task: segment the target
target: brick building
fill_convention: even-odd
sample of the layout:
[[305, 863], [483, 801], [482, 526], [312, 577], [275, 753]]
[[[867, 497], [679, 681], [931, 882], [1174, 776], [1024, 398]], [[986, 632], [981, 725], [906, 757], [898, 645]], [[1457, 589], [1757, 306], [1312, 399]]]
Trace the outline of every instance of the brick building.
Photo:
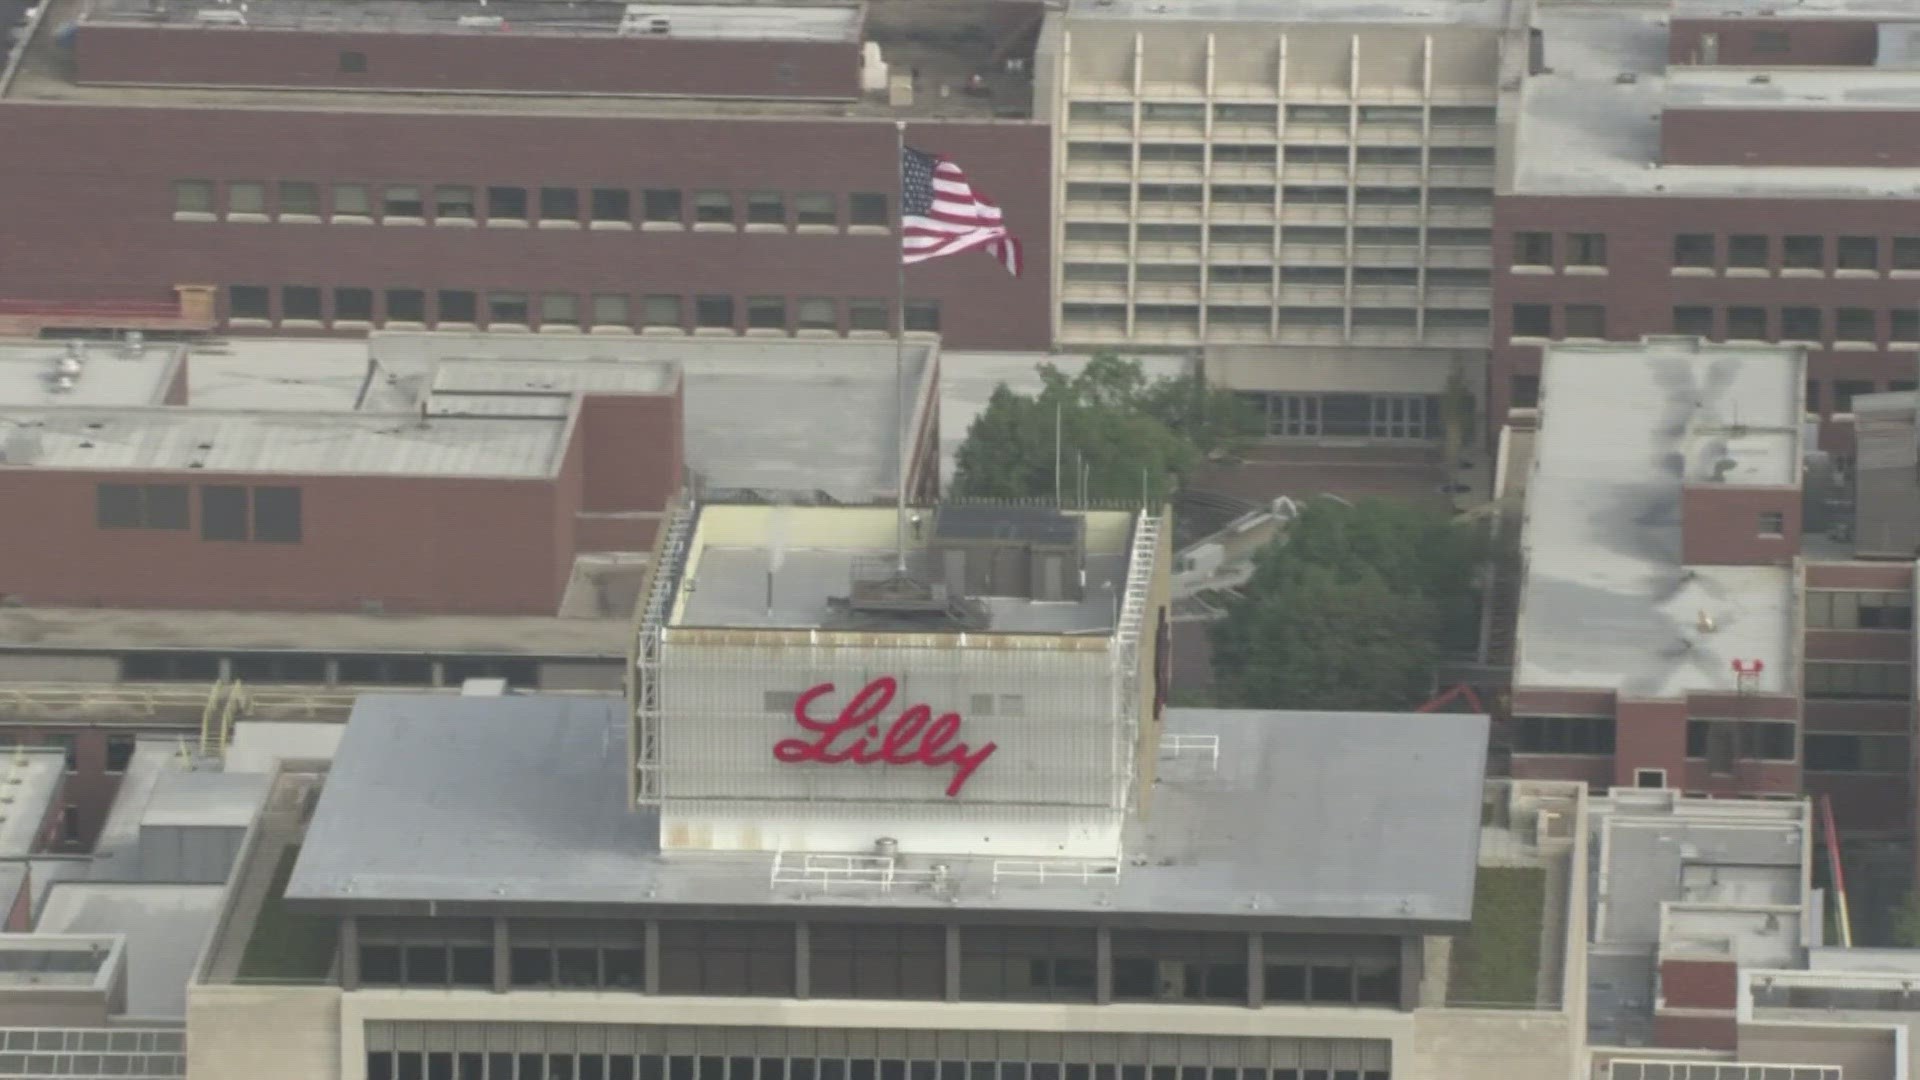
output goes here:
[[[0, 137], [13, 163], [0, 182], [10, 253], [0, 269], [0, 298], [72, 312], [71, 302], [169, 302], [177, 285], [216, 285], [219, 325], [333, 332], [426, 326], [670, 334], [885, 335], [896, 322], [897, 119], [911, 144], [954, 156], [1003, 208], [1036, 267], [1050, 264], [1047, 129], [1030, 121], [1030, 59], [1042, 7], [1024, 0], [734, 6], [666, 5], [635, 21], [618, 4], [473, 6], [442, 0], [394, 3], [374, 13], [351, 1], [283, 10], [60, 0], [42, 6], [0, 84]], [[914, 270], [908, 280], [908, 328], [945, 330], [961, 347], [1044, 348], [1050, 336], [1047, 274], [1014, 284], [987, 259], [949, 259]]]

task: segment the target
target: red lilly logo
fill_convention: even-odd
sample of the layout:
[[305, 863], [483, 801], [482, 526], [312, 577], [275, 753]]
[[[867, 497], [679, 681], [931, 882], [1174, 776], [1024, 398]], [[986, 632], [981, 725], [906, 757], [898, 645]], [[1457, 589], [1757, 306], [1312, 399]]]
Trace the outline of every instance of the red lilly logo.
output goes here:
[[794, 706], [794, 718], [801, 727], [816, 734], [813, 739], [793, 738], [780, 740], [772, 747], [775, 758], [784, 763], [923, 765], [932, 768], [952, 766], [955, 771], [944, 793], [949, 797], [957, 797], [975, 771], [996, 751], [998, 745], [990, 741], [977, 747], [954, 741], [961, 723], [960, 715], [951, 711], [935, 715], [929, 705], [920, 702], [904, 708], [882, 732], [879, 717], [897, 694], [897, 679], [883, 675], [867, 683], [830, 721], [809, 716], [808, 706], [836, 689], [833, 682], [818, 684], [800, 694]]

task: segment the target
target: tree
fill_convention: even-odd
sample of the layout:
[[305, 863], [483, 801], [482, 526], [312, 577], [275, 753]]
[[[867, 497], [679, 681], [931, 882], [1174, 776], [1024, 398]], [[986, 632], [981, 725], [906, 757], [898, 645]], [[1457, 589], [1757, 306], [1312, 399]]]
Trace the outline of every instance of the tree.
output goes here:
[[[1050, 364], [1039, 368], [1043, 386], [1037, 395], [1019, 395], [1002, 383], [972, 425], [956, 456], [955, 493], [968, 497], [1051, 498], [1057, 490], [1066, 501], [1077, 499], [1083, 483], [1089, 500], [1139, 500], [1144, 487], [1149, 499], [1158, 503], [1211, 453], [1232, 451], [1254, 433], [1252, 410], [1231, 392], [1210, 387], [1197, 375], [1150, 381], [1138, 363], [1101, 353], [1072, 377]], [[1056, 426], [1058, 431], [1059, 469], [1056, 475]]]
[[1472, 646], [1478, 634], [1478, 576], [1488, 556], [1487, 541], [1478, 530], [1416, 507], [1372, 499], [1351, 504], [1320, 498], [1309, 503], [1275, 542], [1259, 554], [1253, 575], [1211, 631], [1215, 680], [1226, 700], [1243, 707], [1327, 709], [1405, 709], [1418, 704], [1430, 691], [1431, 666], [1444, 649]]

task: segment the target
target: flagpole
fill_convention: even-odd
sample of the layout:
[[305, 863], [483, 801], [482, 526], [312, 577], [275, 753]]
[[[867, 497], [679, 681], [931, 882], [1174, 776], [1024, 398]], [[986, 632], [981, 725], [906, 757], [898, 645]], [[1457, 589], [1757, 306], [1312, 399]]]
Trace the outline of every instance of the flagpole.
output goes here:
[[899, 410], [899, 469], [896, 514], [897, 569], [903, 577], [907, 570], [907, 491], [911, 454], [908, 444], [911, 437], [911, 409], [905, 400], [905, 304], [904, 217], [906, 194], [904, 184], [905, 122], [896, 120], [896, 143], [893, 165], [898, 181], [897, 227], [899, 231], [894, 255], [896, 271], [895, 346], [896, 404]]

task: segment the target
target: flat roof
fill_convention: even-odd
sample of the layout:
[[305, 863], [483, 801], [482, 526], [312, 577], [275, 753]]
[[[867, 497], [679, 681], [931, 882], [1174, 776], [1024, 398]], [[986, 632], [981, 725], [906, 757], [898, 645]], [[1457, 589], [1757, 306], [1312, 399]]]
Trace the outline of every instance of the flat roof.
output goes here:
[[1801, 69], [1783, 68], [1758, 74], [1747, 68], [1672, 67], [1667, 74], [1666, 104], [1673, 107], [1718, 108], [1891, 110], [1908, 111], [1920, 109], [1920, 71], [1869, 67]]
[[225, 886], [218, 884], [191, 885], [127, 882], [67, 881], [54, 885], [39, 916], [38, 927], [47, 931], [122, 935], [125, 940], [126, 1000], [124, 1015], [131, 1020], [185, 1021], [188, 984], [198, 957], [218, 919]]
[[[831, 43], [859, 41], [861, 13], [857, 3], [780, 4], [741, 0], [724, 3], [628, 3], [582, 0], [562, 4], [546, 0], [493, 0], [482, 10], [469, 0], [278, 0], [234, 10], [245, 19], [242, 25], [219, 24], [218, 29], [257, 29], [341, 33], [473, 33], [525, 35], [622, 36], [622, 24], [630, 10], [647, 28], [628, 37]], [[83, 22], [164, 27], [206, 28], [199, 14], [211, 5], [201, 0], [96, 0], [88, 9]], [[460, 20], [476, 16], [498, 16], [505, 26], [462, 26]], [[666, 19], [664, 31], [652, 30], [654, 19]]]
[[[1660, 162], [1660, 114], [1679, 83], [1680, 105], [1690, 95], [1704, 101], [1712, 85], [1725, 84], [1725, 95], [1738, 95], [1737, 84], [1757, 72], [1722, 73], [1704, 69], [1668, 69], [1669, 34], [1666, 8], [1578, 2], [1535, 7], [1531, 24], [1542, 33], [1548, 71], [1526, 77], [1520, 92], [1513, 189], [1515, 194], [1800, 197], [1872, 197], [1920, 194], [1920, 167], [1669, 166]], [[1905, 82], [1920, 87], [1920, 72], [1800, 72], [1777, 68], [1769, 73], [1783, 87], [1845, 86], [1870, 79], [1885, 88]], [[1862, 107], [1839, 100], [1824, 107]], [[1713, 8], [1734, 7], [1712, 0]], [[1905, 0], [1884, 0], [1903, 7]]]
[[139, 408], [0, 408], [0, 431], [6, 432], [7, 467], [120, 471], [138, 470], [300, 475], [435, 476], [542, 479], [557, 473], [571, 429], [567, 418], [420, 417], [326, 412], [261, 414], [163, 406]]
[[1742, 18], [1875, 19], [1916, 20], [1916, 12], [1909, 0], [1671, 0], [1673, 16], [1678, 18], [1703, 19]]
[[569, 618], [538, 616], [459, 616], [66, 608], [0, 607], [0, 652], [42, 651], [72, 653], [159, 650], [394, 654], [399, 655], [478, 654], [564, 658], [617, 658], [626, 655], [632, 628], [625, 618]]
[[[150, 343], [134, 353], [118, 343], [11, 339], [0, 341], [0, 406], [139, 406], [160, 404], [187, 349], [180, 343]], [[67, 375], [71, 382], [62, 383], [61, 375]]]
[[[1169, 709], [1167, 733], [1219, 738], [1218, 770], [1191, 756], [1163, 762], [1148, 817], [1129, 824], [1119, 880], [1099, 884], [994, 880], [994, 860], [938, 856], [949, 867], [947, 892], [900, 886], [888, 893], [816, 892], [769, 884], [773, 853], [660, 854], [658, 812], [627, 808], [626, 708], [622, 698], [527, 695], [492, 699], [371, 695], [360, 697], [325, 783], [286, 896], [308, 902], [436, 901], [487, 904], [646, 904], [759, 908], [834, 906], [942, 910], [990, 910], [1464, 923], [1471, 918], [1488, 723], [1484, 716]], [[928, 860], [902, 851], [906, 866]]]
[[32, 853], [41, 828], [65, 778], [65, 754], [62, 749], [51, 747], [29, 747], [17, 745], [5, 752], [0, 752], [0, 811], [0, 857], [20, 857]]
[[[1761, 660], [1758, 691], [1779, 694], [1794, 685], [1793, 573], [1786, 567], [1685, 565], [1681, 554], [1682, 484], [1789, 485], [1798, 482], [1805, 356], [1798, 347], [1718, 345], [1685, 338], [1651, 338], [1639, 344], [1551, 345], [1544, 352], [1540, 420], [1526, 502], [1522, 544], [1526, 566], [1517, 631], [1515, 685], [1524, 688], [1617, 688], [1622, 696], [1671, 698], [1693, 691], [1736, 689], [1732, 660]], [[1699, 627], [1701, 614], [1711, 617], [1713, 629]]]
[[[911, 105], [893, 105], [883, 93], [846, 100], [656, 95], [549, 93], [490, 93], [404, 89], [282, 89], [247, 87], [82, 85], [75, 82], [72, 51], [55, 39], [59, 30], [81, 21], [93, 0], [46, 0], [34, 24], [34, 32], [19, 51], [13, 76], [0, 85], [0, 96], [6, 100], [90, 104], [111, 108], [228, 109], [419, 114], [473, 114], [533, 118], [564, 116], [611, 118], [758, 119], [777, 121], [795, 118], [856, 122], [898, 118], [1032, 121], [1032, 74], [1006, 71], [995, 51], [1007, 32], [1005, 0], [865, 0], [864, 32], [854, 39], [877, 43], [893, 72], [919, 69], [924, 77]], [[845, 3], [821, 8], [834, 15], [766, 20], [815, 33], [838, 26]], [[247, 18], [268, 18], [286, 3], [250, 7]], [[367, 6], [359, 0], [324, 0], [348, 13]], [[964, 92], [969, 78], [981, 73], [987, 93]], [[468, 14], [500, 13], [503, 7], [460, 4]], [[171, 5], [203, 7], [192, 0], [167, 0]], [[774, 10], [804, 9], [806, 4], [775, 5]]]
[[256, 815], [271, 783], [271, 777], [263, 773], [216, 771], [183, 768], [164, 772], [153, 787], [140, 821], [142, 827], [209, 828], [246, 829]]
[[1505, 20], [1505, 4], [1499, 0], [1289, 0], [1285, 4], [1267, 0], [1071, 0], [1070, 15], [1073, 19], [1102, 20], [1134, 20], [1146, 22], [1287, 23], [1321, 22], [1334, 23], [1470, 24], [1497, 25]]

